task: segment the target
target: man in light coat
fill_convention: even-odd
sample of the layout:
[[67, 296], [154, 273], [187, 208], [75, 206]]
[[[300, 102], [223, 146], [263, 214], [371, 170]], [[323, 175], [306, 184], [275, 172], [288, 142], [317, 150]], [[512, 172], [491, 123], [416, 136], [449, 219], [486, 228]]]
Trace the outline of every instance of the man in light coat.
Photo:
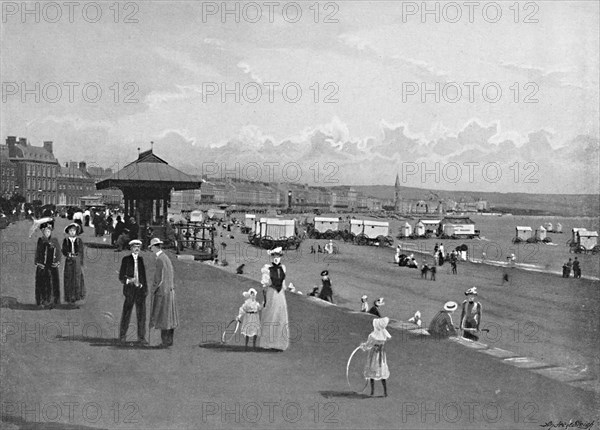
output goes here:
[[152, 307], [150, 319], [150, 328], [160, 329], [162, 342], [160, 347], [167, 348], [173, 345], [174, 329], [179, 325], [178, 316], [175, 300], [174, 283], [174, 273], [171, 261], [163, 251], [161, 245], [164, 243], [158, 238], [153, 238], [150, 243], [150, 251], [156, 255], [156, 261], [153, 285], [152, 288]]

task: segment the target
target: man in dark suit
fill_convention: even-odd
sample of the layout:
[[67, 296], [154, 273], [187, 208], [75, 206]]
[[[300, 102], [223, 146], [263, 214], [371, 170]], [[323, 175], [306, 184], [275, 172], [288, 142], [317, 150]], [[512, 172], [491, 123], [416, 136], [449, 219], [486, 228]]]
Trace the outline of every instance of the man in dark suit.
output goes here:
[[457, 336], [457, 327], [454, 326], [451, 315], [458, 307], [457, 302], [450, 301], [445, 303], [443, 309], [436, 314], [431, 321], [428, 330], [429, 334], [434, 337], [441, 338], [446, 338], [452, 336]]
[[138, 341], [143, 344], [147, 344], [146, 336], [146, 298], [148, 289], [146, 278], [146, 272], [143, 257], [139, 255], [142, 243], [140, 240], [135, 239], [128, 242], [131, 249], [131, 254], [127, 256], [123, 257], [119, 274], [119, 279], [123, 284], [123, 293], [125, 297], [120, 324], [119, 341], [126, 342], [127, 329], [128, 329], [133, 306], [136, 306]]

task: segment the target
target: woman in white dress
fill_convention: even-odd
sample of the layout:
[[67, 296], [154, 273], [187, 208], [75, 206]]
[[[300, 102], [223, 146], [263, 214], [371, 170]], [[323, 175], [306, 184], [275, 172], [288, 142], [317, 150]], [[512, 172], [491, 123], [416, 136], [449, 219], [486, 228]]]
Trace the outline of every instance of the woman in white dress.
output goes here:
[[262, 325], [259, 346], [266, 349], [273, 349], [283, 351], [289, 347], [289, 334], [287, 304], [285, 294], [287, 287], [285, 282], [286, 272], [285, 266], [281, 264], [282, 248], [279, 247], [267, 252], [271, 255], [273, 260], [272, 264], [265, 264], [261, 270], [262, 276], [261, 283], [263, 287], [264, 307], [262, 311], [261, 320]]

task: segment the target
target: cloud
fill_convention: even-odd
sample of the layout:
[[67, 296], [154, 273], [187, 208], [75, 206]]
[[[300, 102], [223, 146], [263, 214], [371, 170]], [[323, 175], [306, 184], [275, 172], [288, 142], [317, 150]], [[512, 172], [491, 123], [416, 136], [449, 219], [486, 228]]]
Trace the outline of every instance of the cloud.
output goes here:
[[[427, 175], [424, 183], [420, 174], [411, 176], [404, 185], [436, 189], [458, 189], [474, 191], [496, 191], [500, 190], [539, 193], [586, 193], [598, 191], [598, 137], [581, 136], [560, 146], [552, 142], [555, 134], [543, 129], [530, 132], [525, 142], [520, 145], [509, 139], [493, 143], [500, 123], [483, 124], [476, 120], [471, 120], [460, 129], [430, 141], [421, 136], [412, 135], [404, 123], [391, 124], [384, 120], [380, 122], [381, 135], [377, 137], [352, 138], [349, 126], [336, 116], [330, 122], [278, 141], [264, 133], [256, 126], [244, 126], [238, 135], [219, 147], [215, 146], [201, 152], [202, 160], [224, 166], [255, 164], [276, 163], [280, 166], [293, 163], [301, 166], [303, 175], [300, 181], [317, 185], [315, 167], [328, 165], [335, 166], [336, 178], [342, 184], [392, 184], [396, 174], [409, 164], [432, 172], [438, 169], [439, 177], [434, 181], [435, 175]], [[461, 166], [463, 177], [460, 182], [444, 181], [443, 171], [450, 166]], [[476, 169], [472, 182], [468, 180], [469, 163]], [[487, 180], [495, 175], [499, 165], [499, 180]], [[183, 158], [190, 164], [192, 154], [188, 152]], [[556, 172], [560, 172], [561, 181], [556, 181]]]
[[253, 72], [251, 68], [247, 63], [243, 62], [238, 62], [237, 67], [241, 69], [242, 70], [244, 74], [249, 75], [252, 80], [262, 85], [263, 84], [263, 80]]
[[[72, 128], [78, 130], [93, 128], [98, 128], [111, 129], [114, 127], [114, 123], [108, 121], [94, 120], [85, 119], [77, 116], [71, 115], [60, 116], [49, 115], [38, 121], [38, 122], [42, 124], [47, 123], [51, 123], [70, 126]], [[33, 120], [32, 123], [37, 121]]]
[[[380, 120], [380, 135], [357, 137], [352, 135], [351, 127], [339, 117], [333, 116], [331, 120], [282, 139], [275, 138], [256, 125], [250, 124], [241, 127], [235, 136], [220, 144], [207, 147], [198, 144], [195, 132], [185, 128], [165, 128], [154, 133], [154, 151], [172, 165], [188, 173], [199, 175], [206, 172], [206, 166], [218, 167], [218, 172], [227, 171], [244, 179], [285, 181], [290, 179], [282, 175], [285, 166], [300, 166], [301, 177], [294, 177], [294, 168], [286, 172], [299, 182], [317, 185], [333, 185], [322, 182], [327, 178], [341, 184], [393, 184], [395, 176], [408, 166], [418, 169], [417, 174], [409, 175], [403, 185], [442, 190], [449, 189], [472, 191], [505, 191], [537, 193], [598, 193], [600, 144], [597, 136], [582, 135], [565, 142], [557, 142], [555, 133], [546, 129], [534, 130], [527, 134], [523, 142], [497, 138], [500, 128], [500, 122], [483, 123], [473, 118], [455, 131], [441, 125], [435, 127], [436, 137], [432, 139], [423, 135], [413, 134], [406, 123]], [[46, 136], [63, 134], [69, 143], [68, 148], [60, 142], [56, 146], [59, 160], [86, 159], [99, 165], [123, 163], [135, 157], [135, 147], [147, 148], [147, 141], [131, 140], [130, 150], [120, 150], [121, 141], [115, 139], [113, 125], [109, 123], [85, 121], [72, 117], [48, 117], [44, 122]], [[262, 168], [263, 177], [244, 177], [248, 171], [256, 172], [255, 166]], [[462, 169], [462, 176], [458, 182], [452, 180], [456, 165]], [[469, 180], [469, 165], [475, 166], [474, 180]], [[268, 164], [275, 167], [268, 177]], [[423, 176], [420, 171], [434, 172]], [[494, 178], [499, 165], [498, 180]]]
[[423, 60], [399, 55], [388, 55], [380, 51], [368, 40], [355, 34], [347, 33], [343, 33], [337, 37], [342, 45], [352, 49], [354, 52], [367, 57], [371, 60], [376, 62], [383, 63], [398, 67], [405, 72], [407, 72], [418, 78], [429, 80], [438, 80], [441, 78], [446, 78], [449, 74], [449, 72], [437, 69], [434, 65]]
[[160, 108], [160, 105], [167, 103], [189, 99], [201, 96], [202, 92], [201, 88], [193, 85], [189, 86], [179, 85], [175, 85], [177, 91], [153, 91], [147, 95], [144, 101], [149, 107], [151, 109], [155, 109]]
[[502, 68], [526, 75], [530, 82], [534, 82], [539, 86], [564, 87], [572, 87], [580, 89], [583, 89], [583, 86], [569, 81], [568, 78], [573, 72], [571, 69], [564, 67], [554, 70], [547, 70], [543, 68], [525, 64], [518, 64], [507, 62], [501, 62], [500, 65]]
[[223, 40], [214, 38], [204, 38], [203, 42], [208, 45], [214, 46], [217, 47], [222, 47], [226, 44], [225, 43]]

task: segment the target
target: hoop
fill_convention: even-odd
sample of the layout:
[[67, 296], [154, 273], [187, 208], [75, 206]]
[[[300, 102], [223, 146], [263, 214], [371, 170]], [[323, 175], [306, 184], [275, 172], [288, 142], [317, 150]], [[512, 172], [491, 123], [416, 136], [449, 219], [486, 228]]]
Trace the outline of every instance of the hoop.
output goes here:
[[[228, 343], [234, 337], [237, 332], [239, 328], [240, 323], [238, 319], [234, 319], [229, 322], [224, 331], [222, 334], [221, 339], [222, 343]], [[231, 332], [232, 327], [236, 327], [232, 330]], [[235, 323], [235, 326], [232, 325]]]
[[351, 354], [347, 362], [346, 371], [346, 377], [348, 386], [355, 392], [359, 394], [360, 394], [367, 388], [368, 384], [368, 380], [369, 379], [365, 378], [365, 382], [363, 387], [359, 390], [356, 390], [354, 386], [350, 383], [349, 376], [349, 368], [353, 357], [357, 351], [361, 350], [361, 346], [357, 346]]

